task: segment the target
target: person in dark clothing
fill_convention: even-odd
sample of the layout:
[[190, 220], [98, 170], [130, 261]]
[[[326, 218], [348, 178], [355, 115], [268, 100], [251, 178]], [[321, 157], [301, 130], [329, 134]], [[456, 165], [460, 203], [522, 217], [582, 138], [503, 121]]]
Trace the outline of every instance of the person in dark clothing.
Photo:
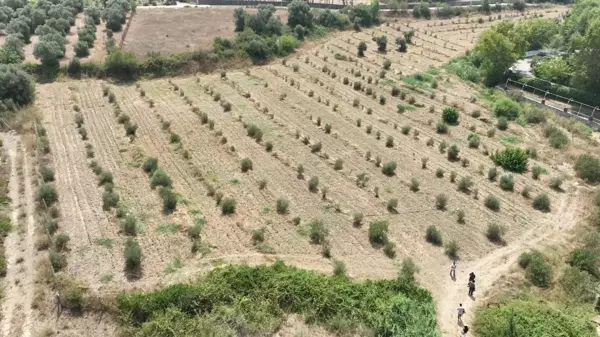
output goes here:
[[475, 284], [474, 280], [470, 281], [469, 281], [468, 285], [469, 291], [468, 295], [472, 297], [475, 290]]
[[472, 271], [469, 275], [469, 281], [471, 281], [475, 282], [475, 275]]

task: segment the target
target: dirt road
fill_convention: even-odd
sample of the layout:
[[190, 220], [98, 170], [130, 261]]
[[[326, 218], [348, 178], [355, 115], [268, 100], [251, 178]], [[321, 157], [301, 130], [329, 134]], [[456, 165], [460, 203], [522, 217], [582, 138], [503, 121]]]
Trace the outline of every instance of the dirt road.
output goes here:
[[7, 273], [4, 283], [4, 299], [2, 307], [3, 318], [1, 327], [3, 336], [31, 337], [32, 313], [31, 306], [34, 288], [34, 261], [35, 257], [34, 240], [34, 214], [35, 206], [31, 179], [33, 170], [30, 165], [30, 159], [24, 145], [21, 145], [19, 135], [3, 134], [4, 146], [10, 159], [11, 171], [9, 184], [12, 207], [11, 219], [13, 226], [13, 230], [6, 239], [5, 245], [7, 264]]

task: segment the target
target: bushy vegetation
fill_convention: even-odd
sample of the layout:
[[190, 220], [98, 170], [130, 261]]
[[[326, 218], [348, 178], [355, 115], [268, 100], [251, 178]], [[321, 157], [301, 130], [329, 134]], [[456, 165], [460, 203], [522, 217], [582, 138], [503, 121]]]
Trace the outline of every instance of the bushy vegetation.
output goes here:
[[600, 182], [600, 159], [597, 158], [589, 154], [581, 154], [577, 159], [574, 167], [576, 172], [578, 176], [588, 182], [593, 183]]
[[396, 162], [391, 161], [393, 162], [388, 162], [383, 165], [382, 172], [387, 176], [391, 176], [395, 175], [396, 163]]
[[388, 240], [387, 234], [388, 232], [388, 221], [374, 221], [369, 224], [369, 228], [368, 233], [369, 239], [372, 244], [380, 245], [384, 245]]
[[455, 108], [447, 107], [443, 109], [442, 115], [442, 119], [445, 123], [450, 125], [454, 125], [458, 124], [459, 115]]
[[520, 114], [522, 110], [520, 104], [516, 102], [509, 98], [502, 98], [495, 103], [494, 108], [494, 113], [497, 118], [503, 117], [509, 120], [515, 120]]
[[441, 246], [442, 244], [442, 236], [440, 231], [439, 231], [435, 225], [430, 225], [426, 230], [426, 241], [435, 245]]
[[506, 231], [505, 227], [496, 223], [489, 223], [487, 227], [486, 233], [486, 237], [491, 241], [497, 243], [503, 243], [504, 241], [503, 237]]
[[576, 309], [556, 307], [545, 301], [530, 301], [518, 299], [513, 299], [501, 303], [496, 306], [489, 306], [481, 310], [477, 311], [474, 324], [474, 329], [477, 336], [484, 337], [515, 336], [541, 337], [548, 336], [570, 336], [591, 337], [596, 336], [595, 328], [587, 315]]
[[491, 155], [491, 159], [498, 165], [502, 166], [505, 170], [514, 172], [521, 173], [527, 170], [528, 157], [529, 157], [526, 151], [522, 149], [518, 148], [506, 148], [508, 149], [498, 150]]
[[484, 205], [488, 208], [494, 211], [498, 211], [500, 208], [500, 200], [496, 197], [490, 194], [490, 195], [487, 196], [484, 201]]
[[414, 285], [410, 278], [402, 277], [392, 280], [382, 280], [356, 283], [345, 277], [324, 275], [287, 266], [280, 261], [272, 265], [253, 267], [243, 265], [218, 268], [212, 271], [199, 283], [173, 285], [151, 293], [131, 293], [120, 295], [116, 301], [120, 317], [129, 317], [127, 322], [141, 337], [153, 334], [164, 336], [173, 336], [172, 331], [177, 331], [177, 335], [200, 336], [209, 331], [215, 336], [229, 335], [232, 329], [246, 331], [254, 335], [273, 335], [284, 322], [288, 313], [297, 313], [318, 324], [330, 327], [334, 330], [355, 329], [361, 326], [366, 327], [374, 335], [384, 336], [400, 332], [406, 332], [416, 336], [429, 337], [437, 336], [435, 314], [430, 293]]

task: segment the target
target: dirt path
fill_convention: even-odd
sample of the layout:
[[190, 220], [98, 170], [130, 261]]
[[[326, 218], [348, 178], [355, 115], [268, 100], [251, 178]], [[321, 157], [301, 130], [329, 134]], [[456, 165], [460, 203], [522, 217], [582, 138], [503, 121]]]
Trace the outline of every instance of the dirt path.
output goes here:
[[[444, 285], [438, 290], [437, 303], [439, 328], [443, 336], [454, 337], [458, 336], [461, 326], [457, 321], [456, 310], [461, 302], [467, 313], [462, 320], [462, 324], [471, 326], [474, 321], [474, 312], [476, 307], [485, 303], [485, 293], [498, 279], [507, 274], [517, 261], [519, 255], [523, 252], [538, 246], [544, 241], [544, 245], [561, 240], [565, 236], [565, 232], [574, 226], [578, 220], [577, 213], [579, 206], [579, 188], [575, 192], [562, 198], [557, 212], [548, 217], [543, 225], [532, 229], [522, 235], [518, 241], [509, 244], [478, 260], [462, 265], [458, 262], [456, 281], [449, 279], [449, 268], [441, 274], [447, 281], [439, 283]], [[468, 275], [471, 271], [475, 272], [477, 285], [475, 296], [469, 298], [467, 286]]]
[[[7, 275], [5, 280], [4, 291], [5, 298], [2, 307], [3, 318], [2, 323], [2, 336], [20, 336], [27, 337], [31, 336], [32, 314], [31, 306], [34, 288], [34, 253], [34, 210], [33, 191], [31, 183], [32, 168], [30, 166], [28, 155], [23, 144], [19, 150], [19, 136], [5, 135], [3, 139], [11, 164], [11, 174], [9, 183], [12, 206], [11, 220], [13, 224], [13, 230], [6, 239], [5, 245], [7, 260]], [[19, 160], [22, 160], [22, 171], [19, 170]], [[22, 183], [24, 178], [24, 188], [20, 188]], [[25, 212], [25, 216], [21, 216], [21, 212]]]

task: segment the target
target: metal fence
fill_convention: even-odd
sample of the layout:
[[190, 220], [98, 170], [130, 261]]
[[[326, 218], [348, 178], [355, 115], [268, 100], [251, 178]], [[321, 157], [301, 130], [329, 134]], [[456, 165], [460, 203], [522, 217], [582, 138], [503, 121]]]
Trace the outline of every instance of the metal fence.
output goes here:
[[[542, 98], [538, 101], [530, 97], [524, 97], [527, 99], [554, 110], [564, 116], [574, 118], [581, 122], [586, 123], [596, 130], [600, 130], [600, 120], [597, 119], [600, 114], [600, 108], [596, 106], [596, 107], [577, 101], [569, 97], [561, 96], [539, 88], [511, 79], [507, 79], [504, 89], [506, 90], [510, 86], [518, 88], [523, 92], [529, 92]], [[548, 100], [551, 100], [563, 103], [569, 106], [559, 106]]]

